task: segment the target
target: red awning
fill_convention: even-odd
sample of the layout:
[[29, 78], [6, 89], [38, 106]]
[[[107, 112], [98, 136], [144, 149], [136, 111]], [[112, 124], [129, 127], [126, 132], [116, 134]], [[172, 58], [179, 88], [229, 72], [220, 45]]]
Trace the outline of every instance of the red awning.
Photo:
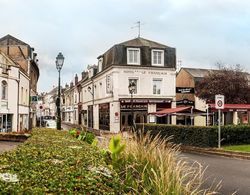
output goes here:
[[160, 117], [168, 115], [172, 115], [178, 113], [187, 113], [185, 114], [189, 113], [190, 114], [192, 112], [197, 114], [198, 113], [204, 113], [203, 111], [193, 108], [193, 109], [192, 111], [192, 106], [188, 106], [186, 107], [182, 107], [172, 108], [168, 108], [155, 112], [150, 113], [148, 114], [154, 115]]
[[[250, 104], [224, 104], [224, 109], [222, 110], [228, 111], [232, 110], [233, 111], [249, 111], [250, 109]], [[216, 110], [215, 105], [216, 104], [209, 104], [209, 105], [212, 110]]]

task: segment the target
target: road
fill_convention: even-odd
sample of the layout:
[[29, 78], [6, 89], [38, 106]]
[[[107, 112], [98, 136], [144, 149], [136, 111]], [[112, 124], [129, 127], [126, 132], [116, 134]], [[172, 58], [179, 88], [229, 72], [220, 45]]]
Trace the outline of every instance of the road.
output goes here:
[[198, 162], [205, 168], [207, 167], [205, 174], [206, 179], [204, 185], [206, 188], [211, 185], [214, 181], [217, 183], [222, 180], [222, 186], [219, 192], [224, 195], [225, 194], [232, 194], [236, 192], [235, 194], [240, 195], [250, 195], [250, 160], [235, 159], [231, 158], [223, 157], [215, 155], [196, 154], [186, 153], [182, 153], [182, 156], [184, 156], [188, 162], [192, 163], [196, 161]]

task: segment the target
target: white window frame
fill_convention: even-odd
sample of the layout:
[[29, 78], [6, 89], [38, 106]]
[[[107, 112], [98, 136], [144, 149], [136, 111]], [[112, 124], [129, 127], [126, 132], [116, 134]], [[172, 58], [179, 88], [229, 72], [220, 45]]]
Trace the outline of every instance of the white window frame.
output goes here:
[[[151, 59], [152, 65], [157, 66], [164, 66], [164, 50], [156, 49], [152, 49], [151, 52]], [[154, 63], [154, 52], [161, 52], [161, 63], [158, 63], [158, 59], [157, 58], [157, 63]]]
[[[153, 83], [152, 87], [153, 85], [153, 91], [152, 89], [153, 95], [161, 95], [162, 93], [162, 85], [163, 79], [161, 78], [153, 78], [152, 82], [153, 80], [152, 85]], [[156, 93], [154, 93], [154, 81], [160, 81], [161, 83], [160, 89], [160, 93], [157, 93], [157, 87], [156, 89]]]
[[[127, 64], [132, 65], [140, 65], [141, 63], [141, 55], [140, 48], [127, 48]], [[137, 62], [134, 62], [134, 57], [133, 55], [133, 60], [131, 63], [129, 56], [129, 51], [133, 51], [131, 50], [136, 51], [138, 51], [138, 57], [137, 55], [138, 59]]]
[[[137, 77], [129, 77], [128, 80], [128, 87], [130, 83], [130, 80], [136, 80], [136, 92], [132, 94], [138, 94], [139, 90], [139, 78]], [[129, 89], [128, 92], [130, 95]]]

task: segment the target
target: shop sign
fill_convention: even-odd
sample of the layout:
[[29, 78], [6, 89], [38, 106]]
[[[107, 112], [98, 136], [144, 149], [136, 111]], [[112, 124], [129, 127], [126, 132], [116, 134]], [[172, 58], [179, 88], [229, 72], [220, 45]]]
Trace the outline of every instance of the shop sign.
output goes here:
[[184, 99], [176, 101], [176, 105], [190, 105], [194, 106], [194, 101], [192, 101], [187, 99]]
[[[134, 97], [132, 101], [135, 103], [147, 103], [145, 104], [149, 103], [153, 103], [151, 104], [156, 103], [170, 103], [173, 101], [170, 99], [136, 99]], [[127, 98], [129, 99], [120, 99], [120, 102], [123, 103], [131, 103], [131, 98]]]
[[194, 88], [188, 87], [176, 87], [176, 93], [187, 94], [194, 94]]
[[113, 91], [113, 90], [112, 75], [110, 74], [111, 75], [107, 75], [106, 78], [106, 93], [112, 93]]
[[[147, 104], [133, 104], [133, 109], [136, 110], [147, 110], [148, 109]], [[121, 104], [120, 109], [123, 110], [131, 110], [132, 109], [132, 105], [130, 104]]]

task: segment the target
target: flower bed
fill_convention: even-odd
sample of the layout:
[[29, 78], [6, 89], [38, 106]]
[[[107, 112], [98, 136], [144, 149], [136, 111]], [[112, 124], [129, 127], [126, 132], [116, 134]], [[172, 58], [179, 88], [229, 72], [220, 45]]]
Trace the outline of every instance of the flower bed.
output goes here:
[[111, 167], [107, 166], [100, 151], [86, 143], [76, 139], [66, 132], [49, 129], [35, 129], [32, 133], [32, 137], [27, 140], [26, 142], [13, 151], [0, 155], [0, 193], [3, 194], [42, 194], [47, 193], [78, 194], [116, 194], [124, 192], [118, 176]]

